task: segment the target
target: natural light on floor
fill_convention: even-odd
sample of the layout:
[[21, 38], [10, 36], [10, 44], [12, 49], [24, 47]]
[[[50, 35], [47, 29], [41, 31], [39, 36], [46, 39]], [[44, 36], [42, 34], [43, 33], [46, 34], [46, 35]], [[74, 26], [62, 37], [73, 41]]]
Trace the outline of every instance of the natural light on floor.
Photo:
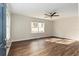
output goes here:
[[54, 38], [52, 39], [47, 39], [46, 41], [50, 42], [61, 43], [59, 44], [64, 44], [68, 45], [73, 43], [77, 41], [76, 40], [64, 39], [60, 39]]

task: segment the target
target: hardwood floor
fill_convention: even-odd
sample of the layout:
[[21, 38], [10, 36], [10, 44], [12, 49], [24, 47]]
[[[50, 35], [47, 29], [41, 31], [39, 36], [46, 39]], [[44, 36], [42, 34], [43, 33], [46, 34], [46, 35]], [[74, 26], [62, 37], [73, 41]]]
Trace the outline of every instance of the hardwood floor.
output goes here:
[[47, 38], [45, 39], [41, 39], [37, 40], [39, 39], [35, 40], [31, 40], [25, 41], [16, 42], [12, 43], [12, 46], [11, 47], [8, 55], [11, 56], [79, 56], [79, 41], [72, 40], [68, 39], [64, 39], [52, 38]]

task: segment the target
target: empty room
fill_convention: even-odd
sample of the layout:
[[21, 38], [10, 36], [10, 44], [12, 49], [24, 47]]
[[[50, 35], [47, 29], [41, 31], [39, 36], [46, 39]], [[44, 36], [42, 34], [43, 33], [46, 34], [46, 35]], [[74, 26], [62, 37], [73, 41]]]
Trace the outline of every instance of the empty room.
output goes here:
[[79, 18], [78, 13], [78, 3], [7, 3], [6, 6], [6, 49], [7, 47], [6, 54], [8, 56], [79, 56], [79, 21], [78, 16]]

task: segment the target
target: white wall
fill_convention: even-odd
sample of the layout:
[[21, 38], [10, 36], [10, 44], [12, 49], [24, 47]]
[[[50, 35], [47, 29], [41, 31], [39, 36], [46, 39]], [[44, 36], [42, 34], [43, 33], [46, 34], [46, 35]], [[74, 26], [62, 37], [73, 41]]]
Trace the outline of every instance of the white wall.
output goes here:
[[[51, 28], [52, 24], [52, 21], [39, 19], [29, 17], [21, 15], [16, 14], [12, 14], [12, 15], [11, 19], [12, 17], [11, 24], [11, 37], [12, 41], [17, 41], [30, 39], [34, 38], [38, 38], [43, 37], [52, 36], [52, 28], [51, 30], [52, 26]], [[43, 22], [44, 22], [46, 27], [45, 28], [45, 33], [31, 33], [31, 23], [32, 21]]]
[[[11, 24], [11, 37], [12, 41], [29, 40], [27, 39], [37, 38], [51, 36], [56, 36], [66, 38], [72, 39], [79, 40], [79, 20], [77, 16], [71, 17], [65, 17], [55, 20], [52, 21], [39, 19], [35, 18], [33, 18], [21, 15], [16, 14], [12, 14], [12, 15], [11, 19], [12, 17]], [[43, 22], [45, 23], [45, 33], [33, 33], [35, 34], [31, 33], [31, 23], [32, 21]]]
[[72, 39], [79, 40], [79, 21], [78, 17], [68, 17], [59, 19], [53, 21], [53, 26], [52, 24], [53, 28], [52, 35], [55, 36], [66, 38]]

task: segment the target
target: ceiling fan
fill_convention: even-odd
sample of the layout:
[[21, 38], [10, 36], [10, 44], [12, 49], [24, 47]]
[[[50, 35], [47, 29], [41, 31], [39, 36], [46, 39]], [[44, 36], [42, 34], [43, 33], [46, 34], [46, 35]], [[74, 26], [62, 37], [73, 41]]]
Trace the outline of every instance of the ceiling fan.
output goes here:
[[51, 18], [55, 16], [59, 16], [55, 10], [54, 12], [50, 12], [47, 14], [43, 14], [46, 16]]

